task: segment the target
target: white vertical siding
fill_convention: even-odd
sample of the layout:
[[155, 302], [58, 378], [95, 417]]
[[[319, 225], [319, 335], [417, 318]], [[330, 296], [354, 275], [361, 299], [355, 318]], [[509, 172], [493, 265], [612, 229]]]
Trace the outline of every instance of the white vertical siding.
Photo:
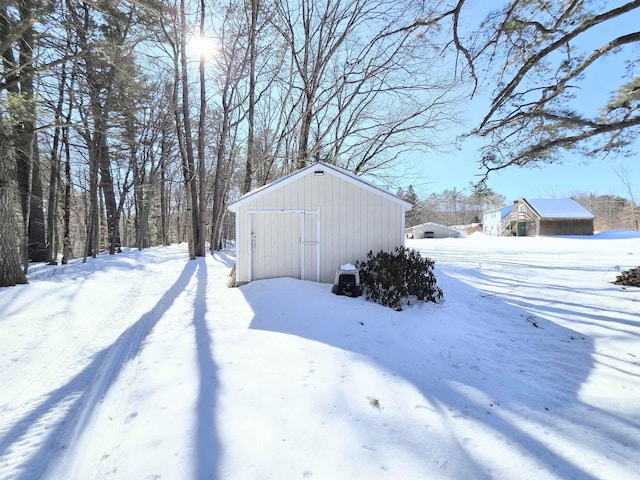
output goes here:
[[491, 211], [483, 214], [483, 233], [490, 235], [499, 235], [502, 222], [502, 209]]
[[[336, 269], [343, 264], [365, 259], [368, 251], [391, 250], [397, 246], [404, 245], [404, 209], [402, 205], [354, 182], [348, 181], [326, 170], [324, 176], [316, 176], [312, 172], [247, 201], [237, 208], [237, 251], [236, 278], [239, 283], [250, 281], [251, 244], [249, 226], [249, 212], [261, 210], [303, 210], [320, 212], [320, 282], [333, 283]], [[285, 221], [281, 218], [269, 223], [271, 229], [266, 239], [274, 257], [274, 263], [271, 276], [275, 277], [295, 264], [292, 258], [300, 252], [277, 252], [285, 247], [281, 239], [293, 238], [295, 228], [300, 229], [300, 222]], [[315, 268], [313, 276], [306, 271], [311, 267], [309, 261], [305, 259], [305, 278], [315, 278]], [[316, 214], [309, 214], [304, 221], [317, 222]], [[315, 228], [305, 228], [306, 235], [315, 234]], [[282, 217], [296, 214], [274, 215]], [[307, 255], [312, 254], [307, 247]]]

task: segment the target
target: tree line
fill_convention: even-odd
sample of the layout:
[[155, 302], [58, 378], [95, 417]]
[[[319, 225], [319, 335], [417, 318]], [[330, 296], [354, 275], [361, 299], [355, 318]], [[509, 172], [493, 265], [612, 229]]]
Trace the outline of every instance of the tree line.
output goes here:
[[[407, 227], [418, 225], [423, 223], [432, 222], [448, 226], [461, 225], [468, 225], [482, 222], [484, 212], [509, 205], [505, 197], [489, 189], [468, 194], [456, 188], [448, 189], [438, 193], [434, 192], [421, 199], [411, 185], [406, 189], [398, 189], [397, 195], [404, 199], [414, 206], [406, 212], [405, 223]], [[569, 195], [595, 216], [594, 225], [596, 231], [615, 230], [640, 230], [640, 208], [632, 196], [628, 198], [612, 194], [599, 195], [581, 192], [575, 192]]]
[[448, 189], [438, 193], [434, 192], [424, 198], [420, 199], [411, 185], [405, 190], [401, 188], [396, 193], [414, 206], [406, 212], [405, 225], [409, 227], [428, 222], [432, 222], [448, 226], [461, 225], [468, 225], [474, 223], [482, 223], [483, 212], [504, 206], [506, 201], [504, 196], [496, 193], [490, 189], [486, 189], [468, 194], [456, 188]]
[[640, 230], [639, 219], [640, 221], [640, 208], [636, 203], [633, 198], [625, 198], [618, 195], [597, 195], [585, 193], [576, 193], [571, 196], [595, 216], [594, 227], [596, 231], [615, 230]]
[[[549, 158], [555, 149], [580, 143], [550, 138], [581, 128], [609, 141], [598, 151], [622, 149], [637, 125], [637, 75], [631, 70], [631, 81], [623, 80], [599, 119], [557, 110], [570, 88], [599, 57], [580, 56], [572, 42], [582, 33], [639, 9], [640, 0], [606, 10], [599, 2], [510, 1], [489, 14], [479, 27], [473, 26], [474, 15], [464, 1], [317, 0], [4, 0], [0, 5], [0, 287], [25, 282], [29, 261], [66, 262], [73, 258], [91, 258], [103, 251], [116, 254], [124, 244], [139, 248], [187, 240], [190, 258], [205, 255], [205, 245], [220, 246], [229, 228], [227, 202], [316, 160], [331, 162], [359, 175], [384, 176], [410, 153], [440, 148], [439, 134], [457, 121], [454, 112], [476, 91], [501, 79], [489, 113], [475, 132], [493, 137], [483, 158], [485, 171]], [[615, 40], [602, 39], [602, 56], [618, 54], [637, 39], [632, 32]], [[522, 155], [507, 147], [516, 137], [522, 146], [547, 145]], [[559, 52], [566, 56], [554, 74], [547, 61]], [[445, 197], [457, 209], [456, 189]], [[536, 92], [543, 94], [537, 103], [529, 97]], [[196, 45], [215, 45], [205, 52]]]

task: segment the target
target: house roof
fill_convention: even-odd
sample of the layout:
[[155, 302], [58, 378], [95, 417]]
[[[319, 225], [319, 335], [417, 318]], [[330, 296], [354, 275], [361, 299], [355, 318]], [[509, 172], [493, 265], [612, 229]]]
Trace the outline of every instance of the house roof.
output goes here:
[[594, 215], [573, 199], [567, 198], [562, 199], [521, 199], [525, 202], [538, 214], [540, 218], [549, 219], [595, 219]]
[[353, 174], [337, 166], [322, 162], [315, 162], [306, 167], [278, 179], [262, 187], [253, 190], [244, 195], [238, 200], [232, 203], [228, 207], [229, 210], [236, 210], [244, 204], [259, 197], [284, 186], [308, 175], [313, 175], [319, 171], [326, 172], [374, 193], [384, 197], [408, 209], [413, 208], [412, 204], [380, 187]]
[[500, 210], [501, 214], [501, 220], [503, 220], [513, 211], [514, 205], [509, 205], [509, 206], [501, 208]]

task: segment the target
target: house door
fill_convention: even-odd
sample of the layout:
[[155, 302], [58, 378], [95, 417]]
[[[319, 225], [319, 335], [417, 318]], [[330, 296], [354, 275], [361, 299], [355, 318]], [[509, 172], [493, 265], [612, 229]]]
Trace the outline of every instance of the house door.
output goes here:
[[518, 221], [517, 224], [517, 236], [525, 236], [527, 235], [526, 230], [526, 225], [527, 225], [525, 221]]
[[251, 280], [284, 277], [301, 278], [301, 212], [283, 212], [256, 212], [251, 215]]

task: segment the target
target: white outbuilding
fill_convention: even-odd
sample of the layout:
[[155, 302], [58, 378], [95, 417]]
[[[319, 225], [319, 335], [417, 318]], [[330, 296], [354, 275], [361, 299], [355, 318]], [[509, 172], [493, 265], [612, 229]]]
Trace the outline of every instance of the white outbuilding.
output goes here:
[[435, 238], [455, 238], [459, 237], [459, 232], [453, 228], [440, 224], [432, 222], [422, 223], [405, 229], [406, 237], [414, 239]]
[[228, 208], [236, 213], [236, 251], [235, 284], [240, 285], [259, 279], [290, 277], [332, 284], [337, 269], [342, 265], [366, 259], [367, 252], [390, 251], [404, 244], [405, 210], [412, 208], [410, 203], [377, 186], [334, 165], [318, 162], [246, 194]]

